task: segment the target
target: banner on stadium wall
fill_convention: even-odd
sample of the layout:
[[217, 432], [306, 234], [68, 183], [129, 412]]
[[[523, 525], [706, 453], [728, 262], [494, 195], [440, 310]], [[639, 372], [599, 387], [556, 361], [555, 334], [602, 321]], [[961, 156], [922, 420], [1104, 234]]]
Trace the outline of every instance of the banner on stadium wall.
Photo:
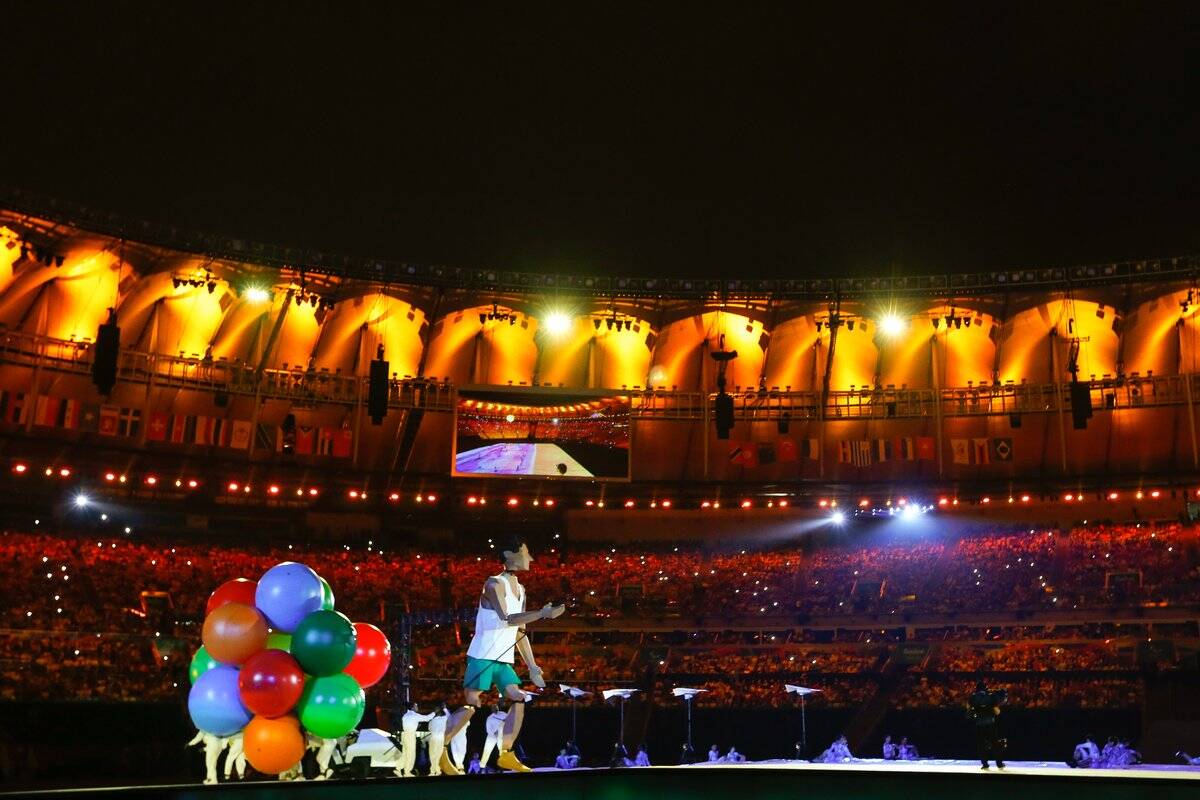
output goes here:
[[889, 437], [883, 438], [856, 440], [844, 440], [839, 443], [837, 451], [837, 459], [839, 463], [851, 464], [857, 467], [864, 467], [896, 461], [919, 461], [934, 460], [937, 454], [933, 437]]
[[[34, 426], [100, 434], [115, 437], [136, 437], [140, 435], [143, 414], [141, 409], [117, 406], [84, 403], [77, 400], [41, 395], [32, 403], [25, 393], [0, 391], [0, 422], [24, 424], [31, 419]], [[250, 421], [203, 415], [173, 414], [155, 411], [148, 414], [145, 421], [147, 441], [169, 444], [224, 447], [243, 450], [249, 449], [254, 428]], [[344, 458], [351, 456], [353, 435], [348, 424], [335, 428], [297, 426], [296, 454]], [[275, 426], [261, 426], [260, 447], [281, 450], [281, 431]]]

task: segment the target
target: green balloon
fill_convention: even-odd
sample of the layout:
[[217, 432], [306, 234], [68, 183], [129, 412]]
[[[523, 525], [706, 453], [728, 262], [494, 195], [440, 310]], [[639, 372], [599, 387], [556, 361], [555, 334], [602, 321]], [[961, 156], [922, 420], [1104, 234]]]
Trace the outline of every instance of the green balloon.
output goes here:
[[202, 644], [192, 657], [189, 667], [189, 678], [191, 683], [194, 684], [202, 674], [220, 665], [220, 663], [214, 660]]
[[365, 713], [365, 693], [353, 677], [344, 673], [309, 679], [296, 706], [301, 723], [306, 730], [321, 738], [334, 739], [345, 735], [356, 728]]
[[286, 652], [290, 652], [292, 637], [290, 634], [279, 632], [272, 632], [268, 634], [266, 648], [269, 649], [277, 649]]
[[290, 651], [306, 672], [319, 677], [336, 675], [346, 667], [355, 655], [356, 643], [356, 633], [352, 623], [345, 615], [333, 610], [320, 610], [311, 613], [303, 619], [293, 632]]
[[322, 591], [321, 608], [324, 610], [333, 610], [335, 603], [334, 595], [330, 584], [322, 577], [318, 576], [320, 581]]

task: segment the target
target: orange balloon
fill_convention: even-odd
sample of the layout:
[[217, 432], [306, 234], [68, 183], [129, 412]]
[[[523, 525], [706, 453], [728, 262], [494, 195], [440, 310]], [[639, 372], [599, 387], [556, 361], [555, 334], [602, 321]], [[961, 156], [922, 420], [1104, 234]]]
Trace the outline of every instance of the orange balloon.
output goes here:
[[231, 601], [215, 609], [205, 620], [202, 632], [202, 641], [207, 651], [215, 660], [224, 664], [239, 666], [256, 653], [265, 648], [268, 632], [265, 618], [255, 607]]
[[256, 716], [243, 729], [243, 747], [247, 761], [258, 771], [265, 774], [278, 774], [295, 766], [304, 757], [306, 742], [297, 717], [289, 715], [276, 718]]

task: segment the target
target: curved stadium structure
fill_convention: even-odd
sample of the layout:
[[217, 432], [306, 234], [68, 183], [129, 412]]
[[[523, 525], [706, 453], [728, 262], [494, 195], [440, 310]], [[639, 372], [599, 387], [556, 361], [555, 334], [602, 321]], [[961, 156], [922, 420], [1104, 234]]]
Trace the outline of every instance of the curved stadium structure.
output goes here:
[[[756, 281], [703, 281], [573, 277], [403, 265], [193, 235], [9, 192], [0, 211], [0, 387], [4, 391], [3, 424], [13, 454], [83, 463], [101, 451], [128, 452], [127, 469], [181, 461], [211, 482], [248, 475], [334, 473], [365, 491], [450, 490], [456, 394], [462, 387], [528, 390], [552, 402], [556, 394], [605, 394], [629, 399], [631, 497], [652, 496], [664, 486], [692, 486], [698, 497], [717, 485], [735, 485], [738, 492], [817, 493], [858, 486], [886, 493], [920, 483], [976, 501], [989, 492], [1031, 492], [1184, 486], [1198, 465], [1196, 260], [1188, 258], [1071, 268], [905, 278]], [[121, 333], [116, 385], [102, 396], [90, 380], [94, 342], [111, 306]], [[388, 367], [387, 409], [379, 425], [371, 419], [369, 371], [380, 354]], [[716, 412], [719, 371], [732, 401], [731, 419]], [[507, 488], [538, 492], [527, 482]]]

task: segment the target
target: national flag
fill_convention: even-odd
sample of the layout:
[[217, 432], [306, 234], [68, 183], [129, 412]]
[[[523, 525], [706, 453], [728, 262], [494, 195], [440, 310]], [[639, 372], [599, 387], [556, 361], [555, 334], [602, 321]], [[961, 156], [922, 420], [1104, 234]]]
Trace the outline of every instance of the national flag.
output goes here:
[[319, 428], [317, 434], [317, 454], [325, 456], [332, 456], [334, 447], [334, 438], [339, 429], [325, 428]]
[[227, 443], [229, 436], [227, 421], [222, 418], [203, 416], [197, 418], [194, 442], [201, 445], [212, 446], [219, 446]]
[[820, 454], [819, 439], [815, 438], [810, 438], [801, 442], [802, 445], [807, 445], [803, 454], [809, 460], [820, 460]]
[[851, 463], [853, 460], [853, 448], [852, 443], [848, 440], [843, 440], [839, 441], [838, 458], [839, 463]]
[[990, 441], [986, 438], [972, 438], [972, 453], [974, 463], [978, 465], [986, 464], [990, 464]]
[[153, 441], [162, 442], [166, 441], [171, 430], [171, 416], [165, 412], [150, 412], [147, 430], [147, 441]]
[[97, 432], [99, 424], [100, 408], [98, 404], [89, 404], [80, 405], [79, 420], [78, 426], [79, 430], [86, 432]]
[[734, 442], [730, 444], [729, 455], [730, 462], [744, 467], [751, 466], [754, 458], [752, 444], [743, 442]]
[[762, 442], [757, 444], [757, 459], [759, 464], [764, 465], [775, 463], [776, 459], [776, 449], [774, 443], [770, 442]]
[[60, 403], [56, 422], [57, 426], [66, 429], [74, 430], [80, 428], [80, 421], [83, 404], [74, 399], [68, 399]]
[[953, 463], [958, 464], [971, 464], [970, 457], [971, 453], [969, 440], [965, 439], [952, 438], [950, 441], [951, 445]]
[[245, 450], [249, 448], [251, 439], [252, 427], [250, 421], [240, 420], [235, 420], [232, 424], [232, 428], [229, 446], [235, 449]]
[[316, 430], [313, 426], [297, 426], [296, 433], [295, 453], [298, 455], [309, 455], [313, 454], [314, 450]]
[[894, 444], [893, 440], [885, 438], [874, 439], [875, 451], [874, 453], [876, 461], [882, 463], [891, 460], [894, 456]]
[[936, 459], [936, 447], [934, 437], [917, 437], [916, 443], [917, 457], [920, 460], [926, 460], [931, 461]]
[[779, 462], [783, 463], [796, 461], [798, 457], [798, 451], [796, 442], [789, 438], [782, 438], [777, 441], [776, 449]]
[[173, 417], [171, 426], [170, 441], [177, 444], [194, 444], [196, 435], [197, 417], [193, 415], [182, 415], [178, 414]]
[[38, 426], [47, 427], [55, 427], [61, 401], [59, 398], [53, 397], [46, 395], [39, 395], [36, 401], [33, 424]]
[[119, 412], [117, 430], [117, 434], [121, 436], [132, 437], [136, 436], [140, 433], [141, 415], [141, 409], [121, 408]]
[[1013, 457], [1013, 440], [1010, 436], [992, 439], [992, 456], [994, 461], [1001, 462], [1011, 462]]
[[280, 429], [275, 426], [258, 423], [255, 433], [256, 448], [268, 450], [274, 450], [278, 452], [282, 450], [282, 433]]
[[24, 424], [27, 419], [28, 412], [25, 393], [5, 391], [0, 394], [0, 418], [5, 422], [17, 424]]
[[894, 457], [898, 460], [914, 461], [916, 457], [916, 451], [914, 445], [914, 441], [912, 437], [899, 437], [894, 440]]
[[115, 406], [106, 405], [102, 405], [100, 409], [99, 423], [98, 430], [101, 435], [112, 436], [117, 435], [120, 416], [120, 408]]
[[857, 440], [854, 442], [853, 459], [855, 466], [860, 467], [870, 466], [872, 463], [872, 444], [871, 440]]
[[348, 425], [344, 425], [339, 429], [335, 430], [333, 444], [333, 457], [349, 457], [351, 454], [353, 439], [353, 431]]

